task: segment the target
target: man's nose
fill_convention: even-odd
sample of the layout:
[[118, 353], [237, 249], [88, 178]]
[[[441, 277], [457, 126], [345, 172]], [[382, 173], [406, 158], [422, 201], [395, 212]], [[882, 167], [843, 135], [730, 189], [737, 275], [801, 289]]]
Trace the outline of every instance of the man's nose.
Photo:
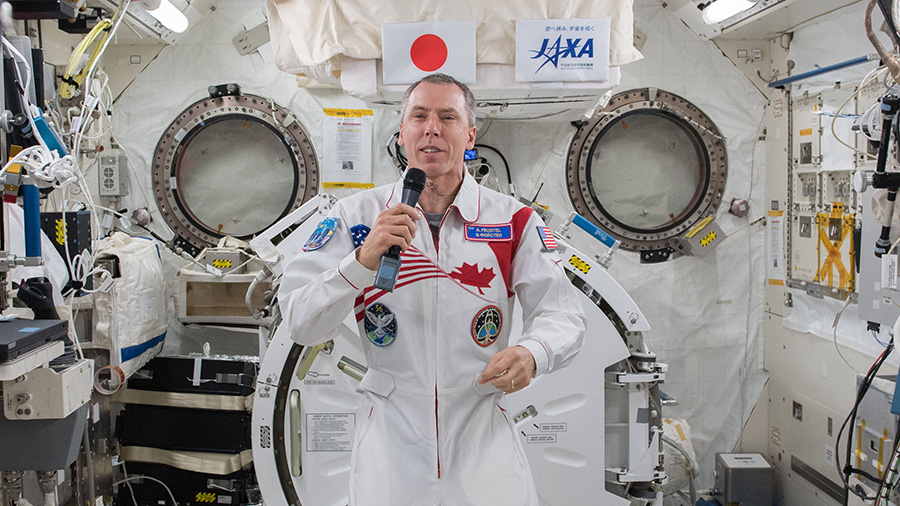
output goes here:
[[440, 126], [439, 117], [431, 115], [427, 119], [425, 125], [425, 134], [435, 136], [439, 135], [439, 124]]

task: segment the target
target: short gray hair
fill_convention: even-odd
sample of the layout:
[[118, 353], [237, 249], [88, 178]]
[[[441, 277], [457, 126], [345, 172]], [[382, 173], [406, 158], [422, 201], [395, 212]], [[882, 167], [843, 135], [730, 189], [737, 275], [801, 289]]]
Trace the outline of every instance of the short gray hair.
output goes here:
[[456, 85], [464, 94], [466, 105], [466, 110], [469, 127], [475, 127], [475, 112], [476, 106], [474, 96], [469, 87], [459, 81], [451, 76], [440, 73], [434, 73], [426, 76], [411, 85], [405, 92], [402, 99], [401, 114], [401, 123], [405, 117], [405, 114], [409, 97], [415, 88], [420, 84], [424, 82], [435, 84], [439, 84]]

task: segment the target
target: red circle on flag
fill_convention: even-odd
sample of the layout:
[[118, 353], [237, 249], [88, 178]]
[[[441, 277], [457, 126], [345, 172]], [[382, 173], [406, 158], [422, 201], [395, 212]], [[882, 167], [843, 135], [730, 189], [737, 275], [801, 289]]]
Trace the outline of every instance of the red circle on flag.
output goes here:
[[411, 46], [410, 51], [410, 57], [413, 64], [419, 69], [426, 72], [431, 72], [437, 70], [443, 66], [447, 59], [448, 51], [446, 43], [438, 36], [434, 34], [424, 34], [416, 39]]

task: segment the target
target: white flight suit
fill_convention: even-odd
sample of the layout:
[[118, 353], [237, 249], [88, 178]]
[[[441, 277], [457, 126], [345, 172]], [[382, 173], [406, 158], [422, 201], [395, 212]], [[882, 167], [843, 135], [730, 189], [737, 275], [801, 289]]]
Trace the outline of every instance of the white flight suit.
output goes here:
[[564, 271], [543, 248], [537, 228], [544, 224], [531, 210], [514, 199], [482, 187], [467, 173], [458, 195], [444, 217], [436, 244], [421, 210], [413, 245], [403, 255], [399, 278], [392, 294], [372, 287], [375, 273], [356, 262], [354, 234], [359, 242], [360, 226], [371, 227], [380, 212], [400, 202], [403, 180], [340, 200], [329, 215], [339, 220], [331, 238], [317, 249], [301, 252], [287, 265], [279, 294], [280, 305], [293, 339], [304, 346], [322, 343], [351, 310], [355, 312], [369, 370], [359, 385], [366, 397], [359, 410], [351, 465], [350, 506], [538, 506], [538, 499], [521, 440], [501, 392], [488, 383], [480, 386], [478, 379], [493, 355], [507, 347], [516, 295], [524, 313], [523, 335], [518, 343], [533, 353], [537, 376], [567, 365], [582, 346], [585, 322], [580, 302]]

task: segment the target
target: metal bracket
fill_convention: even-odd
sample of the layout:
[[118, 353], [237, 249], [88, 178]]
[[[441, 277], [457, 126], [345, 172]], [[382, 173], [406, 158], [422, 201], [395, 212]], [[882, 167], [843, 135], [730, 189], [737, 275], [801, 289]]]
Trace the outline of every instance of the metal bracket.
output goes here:
[[271, 40], [268, 23], [263, 23], [251, 29], [241, 31], [233, 40], [234, 45], [242, 56], [255, 52], [258, 48], [267, 43]]

